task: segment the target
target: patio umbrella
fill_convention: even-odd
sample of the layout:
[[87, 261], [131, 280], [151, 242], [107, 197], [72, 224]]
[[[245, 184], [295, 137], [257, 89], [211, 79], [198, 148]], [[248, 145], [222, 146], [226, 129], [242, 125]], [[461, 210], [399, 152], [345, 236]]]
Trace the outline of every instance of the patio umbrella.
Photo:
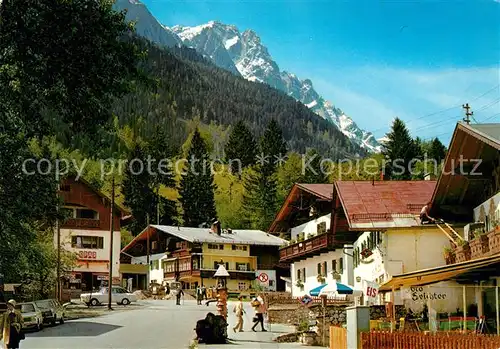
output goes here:
[[328, 284], [323, 284], [319, 286], [311, 290], [310, 290], [309, 294], [312, 296], [319, 296], [320, 293], [322, 289], [326, 287], [327, 285]]

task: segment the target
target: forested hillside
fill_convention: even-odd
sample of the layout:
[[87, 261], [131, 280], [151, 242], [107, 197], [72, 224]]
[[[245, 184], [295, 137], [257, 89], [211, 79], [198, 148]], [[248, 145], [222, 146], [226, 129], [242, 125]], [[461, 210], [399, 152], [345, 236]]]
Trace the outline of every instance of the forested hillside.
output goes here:
[[179, 47], [167, 51], [148, 42], [144, 39], [135, 37], [133, 40], [140, 49], [146, 52], [146, 59], [141, 67], [155, 82], [154, 86], [146, 87], [142, 84], [132, 93], [117, 102], [114, 110], [119, 117], [120, 125], [130, 125], [146, 139], [158, 127], [162, 125], [178, 147], [180, 139], [185, 139], [188, 130], [184, 126], [184, 121], [198, 117], [204, 124], [231, 125], [242, 119], [258, 138], [262, 135], [266, 124], [272, 119], [276, 120], [283, 130], [283, 134], [289, 149], [303, 153], [309, 148], [316, 148], [320, 154], [336, 159], [364, 153], [359, 147], [351, 143], [335, 126], [320, 118], [303, 105], [292, 98], [264, 84], [249, 82], [213, 65], [197, 54], [194, 50], [184, 47]]

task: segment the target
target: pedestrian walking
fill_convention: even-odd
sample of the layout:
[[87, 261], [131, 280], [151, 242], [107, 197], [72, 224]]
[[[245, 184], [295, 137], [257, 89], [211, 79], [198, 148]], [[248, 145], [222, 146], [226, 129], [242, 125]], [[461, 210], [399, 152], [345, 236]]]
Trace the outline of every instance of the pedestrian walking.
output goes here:
[[259, 323], [261, 324], [261, 331], [263, 332], [267, 332], [267, 331], [264, 327], [264, 315], [266, 312], [266, 308], [262, 295], [258, 295], [252, 302], [252, 306], [253, 306], [255, 311], [254, 324], [252, 328], [252, 331], [256, 332], [255, 328], [256, 328]]
[[7, 304], [7, 311], [1, 315], [0, 322], [0, 340], [3, 340], [4, 344], [4, 348], [9, 348], [15, 349], [19, 348], [20, 341], [24, 339], [24, 335], [21, 331], [23, 324], [23, 318], [20, 312], [15, 309], [16, 303], [14, 300], [9, 300]]
[[203, 284], [202, 289], [202, 299], [207, 300], [207, 290], [205, 286]]
[[200, 305], [202, 304], [202, 290], [200, 286], [197, 286], [196, 291], [197, 304]]
[[180, 305], [181, 296], [185, 295], [184, 294], [183, 290], [182, 289], [181, 287], [176, 295], [176, 305]]
[[133, 285], [133, 280], [132, 278], [128, 278], [127, 281], [127, 291], [130, 293], [132, 293]]
[[243, 320], [243, 316], [245, 313], [243, 305], [243, 296], [240, 295], [238, 299], [239, 299], [238, 302], [233, 309], [234, 314], [235, 312], [237, 322], [236, 323], [235, 327], [233, 327], [233, 331], [236, 333], [238, 329], [238, 332], [244, 332], [243, 329], [243, 325], [244, 321]]

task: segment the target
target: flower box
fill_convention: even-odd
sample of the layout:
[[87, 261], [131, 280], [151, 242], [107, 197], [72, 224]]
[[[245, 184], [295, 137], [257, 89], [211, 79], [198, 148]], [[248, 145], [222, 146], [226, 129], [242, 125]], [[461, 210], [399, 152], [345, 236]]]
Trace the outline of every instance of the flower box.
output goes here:
[[471, 252], [470, 247], [468, 242], [466, 242], [462, 245], [458, 246], [457, 247], [455, 251], [456, 259], [456, 263], [467, 261], [471, 259]]
[[500, 226], [497, 226], [496, 228], [487, 234], [489, 245], [489, 253], [492, 254], [496, 254], [500, 253]]
[[453, 250], [449, 251], [445, 251], [444, 253], [444, 256], [446, 264], [446, 265], [453, 264], [456, 262], [456, 258], [455, 251]]
[[478, 235], [469, 243], [470, 247], [471, 254], [471, 258], [476, 259], [474, 258], [479, 258], [487, 256], [490, 250], [489, 243], [489, 239], [487, 235], [485, 234], [481, 234], [479, 235]]

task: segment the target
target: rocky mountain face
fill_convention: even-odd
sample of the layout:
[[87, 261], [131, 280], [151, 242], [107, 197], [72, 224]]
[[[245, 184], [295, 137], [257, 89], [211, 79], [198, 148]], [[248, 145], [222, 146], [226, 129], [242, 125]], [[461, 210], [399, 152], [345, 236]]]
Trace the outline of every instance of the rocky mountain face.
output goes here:
[[353, 142], [370, 151], [378, 152], [382, 149], [380, 144], [371, 133], [360, 129], [353, 120], [341, 110], [319, 95], [314, 89], [312, 81], [308, 79], [301, 80], [295, 74], [280, 70], [279, 66], [272, 58], [266, 46], [262, 44], [260, 37], [252, 30], [246, 30], [241, 33], [235, 25], [229, 25], [214, 21], [194, 27], [188, 27], [179, 25], [169, 28], [163, 26], [152, 16], [144, 5], [137, 0], [118, 0], [115, 6], [119, 9], [128, 9], [127, 18], [137, 20], [137, 32], [155, 43], [170, 47], [182, 43], [187, 46], [195, 48], [198, 52], [211, 60], [216, 65], [248, 80], [267, 84], [284, 92], [302, 103], [318, 115], [332, 123]]

